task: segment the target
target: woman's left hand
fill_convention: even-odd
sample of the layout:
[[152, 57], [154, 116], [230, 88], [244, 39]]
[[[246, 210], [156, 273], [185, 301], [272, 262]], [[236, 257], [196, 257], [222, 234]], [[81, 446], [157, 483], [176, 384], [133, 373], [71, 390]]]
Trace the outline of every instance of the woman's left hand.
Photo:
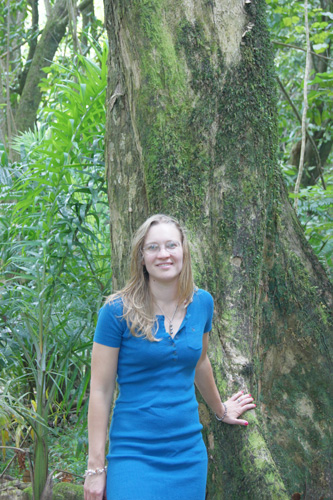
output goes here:
[[[226, 401], [224, 403], [227, 409], [227, 412], [222, 422], [233, 425], [237, 424], [247, 426], [248, 422], [239, 418], [243, 413], [256, 407], [257, 406], [253, 403], [254, 399], [250, 394], [244, 394], [244, 391], [239, 391], [233, 395]], [[222, 418], [225, 411], [224, 405], [222, 405], [222, 414], [217, 414], [217, 417]]]

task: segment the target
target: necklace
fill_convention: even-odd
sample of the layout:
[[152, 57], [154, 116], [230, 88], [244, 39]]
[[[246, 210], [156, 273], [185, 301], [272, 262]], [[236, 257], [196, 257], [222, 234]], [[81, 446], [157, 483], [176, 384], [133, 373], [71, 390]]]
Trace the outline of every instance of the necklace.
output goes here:
[[174, 335], [173, 326], [173, 321], [176, 313], [178, 309], [178, 303], [177, 305], [171, 319], [166, 315], [162, 309], [159, 304], [156, 303], [158, 308], [159, 308], [162, 313], [169, 322], [169, 332], [170, 336], [172, 336]]

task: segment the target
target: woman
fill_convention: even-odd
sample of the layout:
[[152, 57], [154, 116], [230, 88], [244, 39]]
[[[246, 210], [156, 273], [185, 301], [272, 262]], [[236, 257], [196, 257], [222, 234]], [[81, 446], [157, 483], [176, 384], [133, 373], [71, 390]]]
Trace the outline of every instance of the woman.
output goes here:
[[[254, 407], [252, 395], [239, 392], [222, 404], [214, 381], [212, 370], [207, 354], [208, 338], [213, 316], [213, 299], [208, 292], [195, 288], [193, 284], [189, 246], [184, 231], [175, 219], [161, 214], [150, 217], [139, 229], [133, 240], [131, 260], [131, 279], [124, 289], [110, 297], [100, 312], [95, 334], [92, 356], [92, 372], [88, 420], [89, 448], [88, 468], [85, 483], [85, 500], [185, 500], [204, 500], [207, 474], [207, 454], [202, 438], [194, 387], [194, 382], [217, 419], [229, 424], [249, 425], [247, 421], [237, 418]], [[104, 456], [109, 413], [117, 375], [119, 395], [115, 405], [111, 426], [107, 473], [104, 467]]]

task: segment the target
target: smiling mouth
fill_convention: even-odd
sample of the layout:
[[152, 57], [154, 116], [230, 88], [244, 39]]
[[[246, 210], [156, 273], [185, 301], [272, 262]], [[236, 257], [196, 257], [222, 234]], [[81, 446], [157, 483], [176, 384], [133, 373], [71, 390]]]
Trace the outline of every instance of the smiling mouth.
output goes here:
[[167, 262], [165, 263], [157, 264], [157, 267], [162, 267], [167, 266], [167, 267], [174, 264], [170, 263], [172, 262]]

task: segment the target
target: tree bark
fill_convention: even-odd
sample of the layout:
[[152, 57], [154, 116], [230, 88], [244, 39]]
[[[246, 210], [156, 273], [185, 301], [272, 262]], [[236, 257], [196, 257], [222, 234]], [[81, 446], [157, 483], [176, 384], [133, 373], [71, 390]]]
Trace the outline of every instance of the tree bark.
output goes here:
[[128, 255], [132, 233], [147, 215], [163, 211], [181, 219], [187, 227], [192, 246], [196, 284], [209, 290], [215, 298], [215, 320], [210, 342], [210, 357], [222, 398], [239, 389], [249, 390], [258, 402], [258, 409], [247, 417], [250, 423], [248, 428], [232, 427], [218, 423], [200, 399], [200, 411], [209, 457], [207, 499], [287, 499], [298, 490], [307, 500], [330, 495], [329, 445], [328, 441], [330, 360], [329, 311], [332, 304], [332, 292], [328, 278], [305, 239], [296, 216], [289, 202], [277, 161], [277, 127], [276, 94], [272, 55], [265, 19], [265, 1], [259, 0], [245, 3], [241, 0], [190, 1], [186, 0], [155, 0], [137, 1], [105, 0], [107, 26], [110, 48], [107, 108], [106, 156], [111, 219], [114, 289], [121, 287], [128, 275]]

